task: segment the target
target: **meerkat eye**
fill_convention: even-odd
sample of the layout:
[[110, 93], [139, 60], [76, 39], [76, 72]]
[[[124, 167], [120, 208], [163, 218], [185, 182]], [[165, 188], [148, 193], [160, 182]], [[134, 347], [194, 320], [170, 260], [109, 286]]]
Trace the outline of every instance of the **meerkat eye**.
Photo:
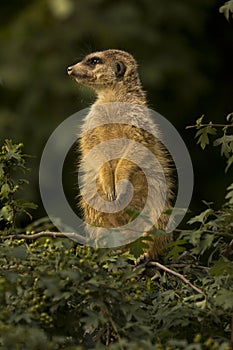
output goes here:
[[94, 66], [98, 64], [101, 64], [102, 62], [102, 60], [98, 57], [91, 57], [93, 58], [89, 58], [87, 61], [87, 64], [90, 66]]
[[116, 63], [116, 77], [119, 78], [123, 77], [125, 73], [126, 69], [126, 67], [124, 63], [120, 61]]

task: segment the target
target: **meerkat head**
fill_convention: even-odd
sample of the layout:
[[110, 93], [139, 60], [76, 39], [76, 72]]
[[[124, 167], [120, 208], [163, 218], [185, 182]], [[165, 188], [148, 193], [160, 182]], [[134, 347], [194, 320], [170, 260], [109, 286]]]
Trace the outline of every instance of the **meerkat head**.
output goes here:
[[119, 50], [106, 50], [92, 53], [88, 55], [80, 62], [72, 66], [68, 67], [67, 71], [69, 75], [75, 78], [78, 83], [89, 86], [96, 90], [96, 91], [106, 89], [112, 88], [117, 89], [117, 87], [122, 88], [122, 85], [127, 84], [134, 84], [138, 82], [137, 64], [133, 56], [126, 52]]

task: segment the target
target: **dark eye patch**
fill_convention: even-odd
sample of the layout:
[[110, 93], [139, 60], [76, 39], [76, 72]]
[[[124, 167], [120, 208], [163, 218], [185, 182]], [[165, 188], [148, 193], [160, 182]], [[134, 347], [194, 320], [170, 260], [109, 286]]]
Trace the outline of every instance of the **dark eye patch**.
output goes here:
[[99, 64], [103, 63], [102, 62], [101, 58], [100, 58], [96, 56], [94, 57], [89, 58], [86, 62], [87, 64], [88, 65], [93, 67], [98, 64]]

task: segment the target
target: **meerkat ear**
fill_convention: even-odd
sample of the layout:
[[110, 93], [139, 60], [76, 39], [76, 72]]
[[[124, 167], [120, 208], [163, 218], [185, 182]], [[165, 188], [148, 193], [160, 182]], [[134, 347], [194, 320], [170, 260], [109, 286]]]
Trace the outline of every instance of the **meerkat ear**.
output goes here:
[[126, 69], [126, 67], [124, 63], [120, 61], [119, 60], [116, 64], [116, 77], [118, 78], [122, 78], [124, 76]]

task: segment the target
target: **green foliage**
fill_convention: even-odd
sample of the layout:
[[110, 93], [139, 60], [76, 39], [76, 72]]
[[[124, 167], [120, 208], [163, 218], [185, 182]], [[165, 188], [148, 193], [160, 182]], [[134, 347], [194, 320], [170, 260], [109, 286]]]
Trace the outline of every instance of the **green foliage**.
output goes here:
[[[231, 192], [233, 184], [228, 187], [228, 191], [226, 197], [226, 201], [218, 211], [211, 208], [211, 204], [206, 203], [208, 208], [196, 216], [190, 219], [188, 223], [195, 226], [195, 229], [191, 230], [184, 230], [180, 233], [179, 238], [184, 240], [189, 243], [189, 251], [198, 256], [200, 262], [203, 258], [203, 263], [214, 266], [215, 260], [224, 256], [231, 260], [232, 259], [233, 255], [230, 244], [233, 239], [233, 229], [232, 225], [233, 219], [233, 215], [232, 194]], [[229, 262], [229, 266], [233, 266], [230, 260]], [[218, 259], [216, 263], [220, 263]]]
[[208, 144], [209, 146], [210, 140], [210, 135], [217, 135], [217, 128], [222, 128], [222, 136], [215, 139], [212, 146], [221, 146], [221, 155], [227, 157], [227, 163], [226, 172], [233, 163], [233, 135], [230, 131], [233, 127], [233, 122], [232, 113], [225, 118], [231, 123], [223, 125], [221, 124], [214, 124], [210, 121], [208, 124], [204, 124], [203, 121], [204, 115], [196, 121], [196, 125], [195, 125], [198, 130], [195, 136], [198, 140], [197, 142], [202, 147], [200, 148], [205, 149]]
[[29, 210], [38, 208], [35, 204], [22, 199], [17, 198], [18, 192], [24, 184], [28, 184], [27, 180], [22, 178], [18, 178], [15, 174], [15, 170], [19, 170], [24, 173], [28, 171], [25, 165], [25, 156], [22, 152], [23, 143], [13, 144], [11, 140], [6, 140], [4, 144], [1, 149], [0, 156], [0, 207], [1, 205], [0, 214], [0, 221], [6, 221], [6, 227], [11, 228], [15, 231], [17, 217], [21, 214], [26, 214], [31, 217]]
[[[85, 349], [94, 344], [98, 344], [97, 349], [105, 348], [103, 344], [112, 344], [112, 349], [139, 349], [136, 344], [140, 345], [142, 349], [153, 349], [152, 345], [157, 344], [158, 349], [176, 348], [183, 349], [190, 343], [195, 342], [194, 334], [201, 334], [201, 340], [197, 343], [200, 349], [205, 341], [211, 336], [211, 344], [217, 344], [226, 350], [229, 336], [230, 300], [230, 281], [225, 282], [211, 271], [198, 269], [198, 264], [192, 269], [187, 262], [184, 274], [194, 280], [205, 290], [205, 295], [198, 295], [176, 278], [160, 272], [154, 281], [142, 274], [142, 270], [133, 270], [127, 259], [127, 255], [117, 255], [106, 250], [96, 250], [89, 247], [82, 247], [67, 239], [41, 239], [31, 244], [20, 241], [13, 241], [9, 239], [0, 245], [1, 256], [0, 303], [0, 343], [2, 349], [41, 349], [47, 341], [49, 349], [76, 349], [78, 345]], [[224, 304], [220, 303], [224, 297]]]
[[[117, 350], [151, 349], [168, 350], [195, 349], [199, 350], [216, 349], [229, 350], [229, 340], [231, 336], [231, 319], [233, 311], [233, 296], [232, 292], [233, 276], [233, 229], [232, 184], [226, 196], [226, 201], [220, 210], [216, 211], [209, 205], [205, 211], [190, 219], [189, 223], [194, 229], [178, 231], [176, 241], [169, 243], [168, 253], [164, 260], [173, 273], [156, 268], [152, 264], [145, 268], [134, 268], [134, 257], [127, 252], [96, 249], [86, 246], [81, 246], [67, 238], [48, 238], [44, 237], [32, 240], [33, 234], [15, 236], [17, 222], [3, 221], [8, 228], [2, 232], [0, 250], [0, 346], [2, 350], [20, 350], [55, 349], [82, 350], [91, 348]], [[3, 147], [5, 163], [8, 158], [8, 169], [26, 170], [25, 160], [21, 152], [21, 145], [15, 145], [8, 140]], [[41, 219], [30, 226], [37, 230], [48, 224], [46, 219]], [[145, 245], [144, 239], [138, 241], [135, 249], [136, 257]], [[8, 203], [12, 196], [11, 190], [4, 192], [2, 199]], [[2, 168], [2, 179], [6, 174], [5, 164]], [[153, 235], [164, 234], [159, 230], [154, 230]], [[11, 176], [7, 178], [11, 180], [10, 189], [15, 183]], [[19, 191], [25, 181], [18, 181]], [[6, 235], [10, 226], [12, 235]], [[193, 284], [199, 289], [194, 289]]]
[[[124, 336], [129, 339], [133, 339], [137, 335], [144, 338], [150, 334], [150, 329], [145, 316], [141, 309], [140, 298], [141, 288], [138, 282], [139, 271], [134, 273], [126, 258], [109, 255], [107, 250], [94, 250], [88, 247], [78, 247], [71, 241], [67, 239], [61, 240], [43, 239], [29, 245], [23, 242], [14, 243], [10, 240], [1, 245], [1, 264], [2, 268], [1, 291], [1, 312], [3, 325], [13, 325], [25, 329], [29, 326], [42, 334], [46, 332], [47, 338], [55, 337], [62, 340], [62, 344], [73, 345], [85, 342], [85, 338], [95, 330], [97, 339], [106, 342]], [[31, 350], [30, 342], [24, 345]], [[4, 338], [1, 344], [5, 345]]]

